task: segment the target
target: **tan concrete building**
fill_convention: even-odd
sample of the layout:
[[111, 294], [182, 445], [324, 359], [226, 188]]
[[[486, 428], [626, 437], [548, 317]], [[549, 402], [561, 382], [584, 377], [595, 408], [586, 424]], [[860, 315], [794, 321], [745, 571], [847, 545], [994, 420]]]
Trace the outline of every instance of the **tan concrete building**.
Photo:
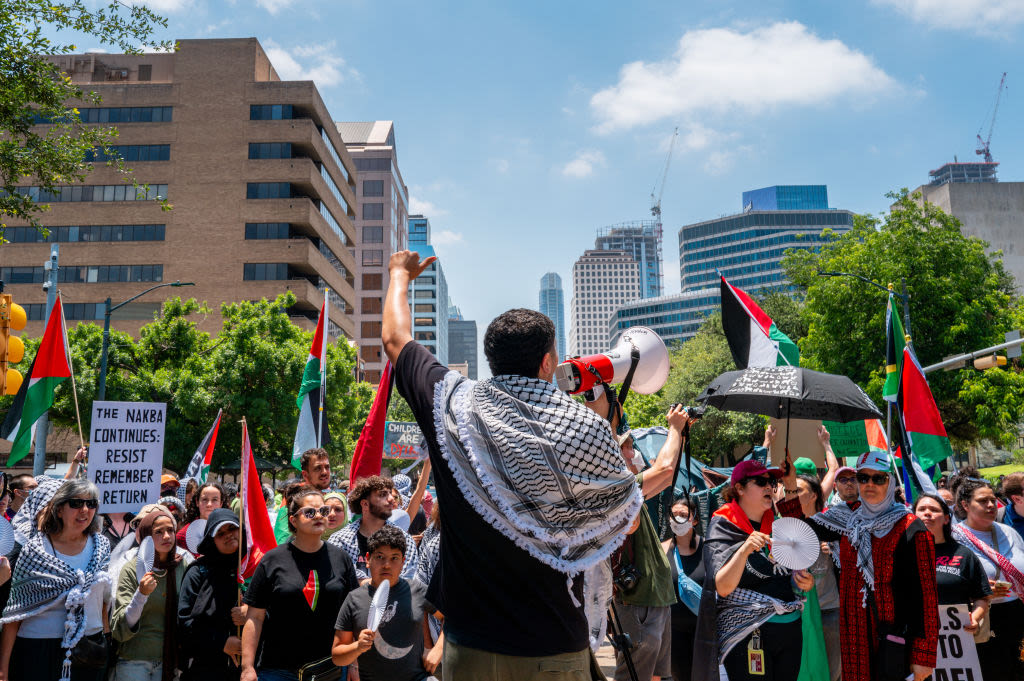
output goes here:
[[408, 246], [408, 190], [400, 173], [396, 150], [394, 125], [392, 121], [369, 121], [365, 122], [337, 122], [336, 126], [358, 171], [356, 225], [357, 243], [353, 250], [355, 261], [359, 301], [356, 307], [356, 337], [363, 366], [365, 380], [373, 384], [379, 383], [386, 359], [381, 342], [382, 309], [389, 281], [387, 266], [390, 254]]
[[[313, 81], [281, 81], [258, 41], [253, 39], [183, 40], [174, 54], [117, 55], [95, 54], [54, 57], [75, 82], [102, 95], [102, 104], [81, 106], [83, 121], [118, 127], [117, 150], [140, 182], [150, 184], [149, 196], [137, 201], [134, 189], [113, 169], [98, 162], [83, 184], [65, 188], [56, 197], [23, 187], [53, 207], [41, 216], [50, 233], [48, 241], [60, 243], [60, 283], [68, 321], [103, 321], [104, 300], [109, 296], [115, 305], [160, 282], [195, 281], [190, 289], [162, 288], [115, 313], [113, 327], [133, 333], [151, 318], [163, 299], [180, 295], [208, 302], [215, 311], [222, 302], [272, 298], [289, 289], [299, 300], [290, 311], [294, 321], [307, 329], [314, 327], [325, 287], [330, 289], [329, 333], [336, 338], [356, 338], [355, 245], [356, 168]], [[33, 229], [11, 222], [5, 235], [11, 243], [0, 246], [0, 277], [30, 315], [26, 336], [42, 332], [45, 302], [43, 265], [51, 249]], [[219, 315], [214, 314], [202, 326], [213, 333], [219, 329]], [[165, 212], [153, 198], [166, 197], [174, 209]]]

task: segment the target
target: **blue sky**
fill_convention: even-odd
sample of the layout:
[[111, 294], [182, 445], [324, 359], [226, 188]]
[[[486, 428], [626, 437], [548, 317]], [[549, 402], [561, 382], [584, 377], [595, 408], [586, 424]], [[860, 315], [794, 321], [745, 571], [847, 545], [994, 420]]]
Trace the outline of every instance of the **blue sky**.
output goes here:
[[572, 262], [592, 243], [597, 227], [649, 217], [650, 193], [661, 174], [671, 131], [679, 125], [680, 135], [664, 192], [666, 293], [679, 291], [676, 232], [681, 225], [739, 211], [741, 191], [774, 184], [828, 184], [830, 206], [875, 214], [887, 209], [886, 191], [925, 183], [928, 171], [948, 161], [974, 159], [976, 131], [987, 127], [1001, 72], [1010, 71], [991, 145], [1004, 181], [1024, 180], [1023, 110], [1016, 86], [1024, 78], [1021, 36], [1024, 0], [850, 0], [846, 2], [547, 2], [388, 2], [304, 0], [150, 0], [147, 4], [169, 17], [165, 38], [258, 37], [283, 78], [314, 79], [336, 120], [395, 120], [399, 161], [416, 210], [428, 214], [454, 302], [483, 329], [495, 315], [510, 307], [536, 307], [540, 276], [556, 270], [568, 286]]

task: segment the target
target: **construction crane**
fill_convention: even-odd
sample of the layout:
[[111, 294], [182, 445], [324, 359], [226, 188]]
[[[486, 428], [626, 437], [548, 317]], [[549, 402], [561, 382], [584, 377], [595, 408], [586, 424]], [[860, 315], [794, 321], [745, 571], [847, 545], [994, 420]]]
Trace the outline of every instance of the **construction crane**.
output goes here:
[[992, 113], [991, 120], [987, 136], [984, 140], [981, 136], [983, 127], [978, 129], [977, 138], [978, 147], [975, 153], [978, 155], [983, 156], [986, 163], [993, 163], [993, 158], [990, 152], [990, 143], [1000, 102], [1001, 95], [1004, 88], [1007, 73], [1004, 72], [997, 90], [997, 95]]
[[678, 127], [676, 127], [671, 138], [670, 144], [663, 173], [659, 181], [652, 190], [651, 195], [651, 214], [655, 219], [658, 227], [661, 228], [661, 205], [665, 184], [671, 161], [675, 142], [678, 135]]

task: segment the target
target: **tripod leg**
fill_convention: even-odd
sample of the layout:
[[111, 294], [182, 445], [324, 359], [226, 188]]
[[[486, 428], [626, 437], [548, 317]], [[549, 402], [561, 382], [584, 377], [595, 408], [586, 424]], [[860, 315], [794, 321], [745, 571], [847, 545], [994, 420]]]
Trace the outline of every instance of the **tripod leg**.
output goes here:
[[[631, 653], [631, 641], [629, 635], [622, 629], [621, 622], [613, 599], [610, 603], [609, 618], [609, 635], [612, 639], [613, 646], [617, 652], [621, 652], [631, 681], [640, 681], [638, 675]], [[616, 632], [613, 636], [612, 629]]]

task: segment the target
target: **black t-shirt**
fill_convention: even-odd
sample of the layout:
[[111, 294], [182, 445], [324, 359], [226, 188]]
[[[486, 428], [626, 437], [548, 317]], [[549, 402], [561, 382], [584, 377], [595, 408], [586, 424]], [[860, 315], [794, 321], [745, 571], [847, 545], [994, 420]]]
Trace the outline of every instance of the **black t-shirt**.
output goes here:
[[[458, 645], [500, 654], [518, 656], [544, 656], [583, 651], [589, 644], [588, 627], [582, 607], [573, 606], [565, 576], [532, 557], [488, 524], [464, 498], [437, 444], [433, 413], [434, 386], [450, 370], [436, 361], [432, 354], [416, 342], [410, 342], [402, 350], [395, 366], [396, 384], [400, 393], [408, 402], [425, 437], [431, 459], [444, 536], [439, 561], [426, 598], [445, 616], [445, 637]], [[573, 580], [573, 592], [582, 604], [582, 576]]]
[[[388, 602], [372, 647], [358, 657], [359, 674], [362, 681], [420, 681], [430, 676], [423, 667], [422, 658], [424, 646], [423, 622], [425, 613], [432, 613], [436, 611], [426, 600], [426, 587], [420, 583], [399, 578], [395, 585], [390, 588]], [[351, 632], [355, 640], [367, 626], [370, 604], [376, 591], [369, 583], [349, 593], [339, 611], [335, 625], [335, 630]]]
[[422, 534], [427, 525], [427, 518], [424, 510], [421, 506], [412, 520], [408, 531], [410, 535], [417, 535]]
[[976, 555], [969, 549], [955, 541], [947, 541], [935, 545], [937, 594], [939, 604], [966, 604], [991, 594], [991, 589], [984, 569]]
[[367, 555], [369, 551], [368, 546], [368, 538], [357, 530], [356, 532], [356, 536], [358, 548], [358, 555], [356, 561], [356, 569], [364, 571], [368, 576], [369, 572], [369, 568], [367, 562]]
[[330, 655], [333, 642], [333, 627], [338, 612], [346, 596], [358, 586], [352, 562], [341, 548], [325, 543], [316, 553], [304, 553], [289, 542], [266, 553], [257, 567], [244, 598], [245, 603], [267, 611], [262, 630], [257, 668], [292, 670]]

